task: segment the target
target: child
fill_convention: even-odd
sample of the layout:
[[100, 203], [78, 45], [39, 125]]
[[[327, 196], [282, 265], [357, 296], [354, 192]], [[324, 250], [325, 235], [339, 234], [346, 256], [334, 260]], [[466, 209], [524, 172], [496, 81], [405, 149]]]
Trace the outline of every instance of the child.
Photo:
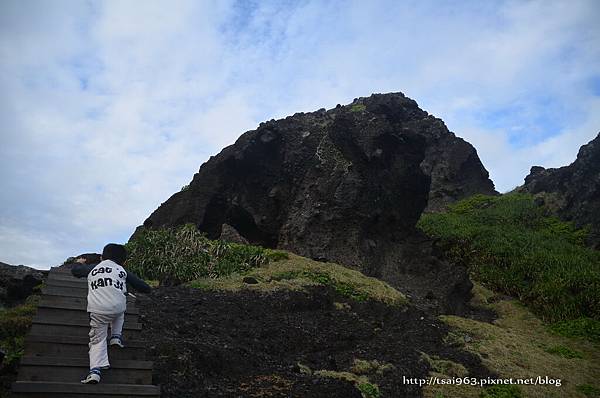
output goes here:
[[101, 377], [101, 370], [110, 368], [106, 342], [109, 323], [111, 328], [111, 335], [109, 344], [123, 348], [122, 331], [126, 306], [127, 283], [140, 292], [148, 293], [152, 290], [146, 283], [137, 277], [134, 273], [125, 271], [123, 267], [127, 255], [124, 246], [110, 243], [104, 247], [100, 264], [85, 264], [73, 266], [71, 273], [78, 278], [86, 276], [88, 281], [87, 310], [90, 318], [89, 347], [90, 371], [86, 378], [80, 382], [95, 384], [99, 382]]

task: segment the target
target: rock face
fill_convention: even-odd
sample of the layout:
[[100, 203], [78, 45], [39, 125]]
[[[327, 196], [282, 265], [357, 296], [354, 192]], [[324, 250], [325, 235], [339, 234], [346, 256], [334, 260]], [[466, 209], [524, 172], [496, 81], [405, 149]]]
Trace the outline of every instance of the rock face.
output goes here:
[[233, 227], [225, 223], [222, 226], [222, 228], [219, 239], [229, 242], [241, 244], [249, 244], [248, 240], [241, 236], [237, 230]]
[[26, 298], [32, 294], [34, 288], [42, 283], [44, 278], [44, 272], [22, 265], [16, 266], [7, 264], [0, 262], [0, 308], [7, 306], [12, 306], [23, 302]]
[[579, 226], [589, 225], [591, 229], [590, 243], [597, 248], [600, 248], [600, 133], [595, 139], [580, 148], [576, 160], [570, 165], [554, 169], [547, 169], [537, 166], [532, 167], [530, 173], [525, 179], [525, 184], [518, 189], [523, 192], [528, 192], [536, 195], [539, 202], [545, 204], [555, 211], [557, 215], [566, 220], [572, 221]]
[[427, 175], [431, 176], [431, 183], [426, 211], [430, 212], [444, 210], [447, 205], [459, 200], [476, 194], [497, 195], [493, 182], [489, 178], [489, 174], [482, 164], [474, 147], [463, 139], [449, 132], [441, 120], [437, 119], [432, 125], [424, 128], [420, 133], [426, 140], [426, 152], [421, 167]]
[[[300, 113], [281, 120], [262, 123], [257, 129], [243, 134], [236, 142], [202, 165], [187, 189], [175, 194], [158, 208], [144, 223], [146, 228], [194, 223], [211, 238], [219, 238], [224, 224], [226, 232], [232, 228], [250, 243], [289, 250], [307, 257], [359, 267], [369, 275], [400, 280], [387, 274], [416, 267], [406, 256], [405, 251], [431, 252], [420, 244], [405, 250], [401, 247], [415, 232], [415, 225], [424, 209], [437, 210], [446, 204], [474, 193], [496, 193], [473, 147], [447, 130], [443, 122], [420, 109], [414, 101], [398, 92], [356, 99], [352, 104], [306, 114]], [[465, 275], [449, 275], [457, 270], [440, 270], [440, 264], [431, 265], [445, 276], [439, 293], [444, 296], [458, 285], [465, 284]], [[427, 266], [420, 266], [420, 272], [427, 272]]]

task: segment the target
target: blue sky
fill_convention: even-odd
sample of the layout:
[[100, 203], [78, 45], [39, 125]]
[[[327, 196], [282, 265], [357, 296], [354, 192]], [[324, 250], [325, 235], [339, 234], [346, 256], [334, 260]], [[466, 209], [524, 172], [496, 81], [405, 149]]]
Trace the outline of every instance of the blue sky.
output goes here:
[[0, 261], [42, 267], [60, 264], [66, 257], [84, 252], [98, 252], [106, 242], [125, 242], [135, 228], [162, 202], [188, 182], [203, 162], [262, 121], [299, 112], [333, 107], [376, 92], [400, 91], [417, 101], [423, 109], [444, 120], [449, 129], [473, 144], [499, 190], [507, 191], [520, 184], [531, 166], [559, 167], [574, 161], [578, 148], [600, 132], [600, 2], [592, 0], [545, 1], [168, 1], [57, 1], [5, 0], [0, 3], [0, 173]]

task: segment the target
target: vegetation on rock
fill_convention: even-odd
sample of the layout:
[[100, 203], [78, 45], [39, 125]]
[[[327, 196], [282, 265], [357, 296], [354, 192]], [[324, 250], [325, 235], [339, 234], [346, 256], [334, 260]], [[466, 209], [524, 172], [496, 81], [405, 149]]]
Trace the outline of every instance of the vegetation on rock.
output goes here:
[[10, 384], [16, 378], [16, 374], [19, 361], [23, 354], [25, 337], [31, 325], [33, 317], [36, 313], [39, 296], [35, 294], [28, 297], [25, 303], [11, 308], [4, 308], [0, 309], [0, 348], [5, 351], [6, 355], [0, 367], [0, 397], [4, 397], [10, 389]]
[[[379, 301], [393, 306], [405, 304], [407, 300], [403, 294], [386, 283], [375, 278], [365, 276], [361, 272], [344, 267], [337, 264], [318, 262], [289, 253], [288, 258], [240, 273], [217, 279], [203, 278], [191, 282], [190, 286], [203, 289], [233, 291], [244, 289], [248, 289], [268, 292], [278, 290], [302, 290], [306, 287], [318, 285], [329, 287], [343, 297], [361, 302], [371, 300]], [[246, 283], [250, 280], [254, 283]]]
[[[502, 196], [476, 195], [452, 205], [446, 213], [424, 214], [419, 223], [420, 228], [431, 236], [439, 239], [439, 243], [451, 260], [468, 266], [473, 277], [487, 286], [516, 297], [528, 305], [545, 320], [553, 322], [566, 321], [572, 326], [585, 325], [588, 337], [593, 338], [600, 318], [600, 253], [584, 246], [587, 231], [550, 215], [543, 206], [538, 206], [531, 195], [515, 193]], [[561, 330], [569, 328], [564, 325]]]
[[145, 279], [156, 280], [166, 284], [174, 284], [186, 282], [200, 278], [216, 278], [244, 272], [256, 267], [266, 264], [273, 259], [278, 259], [285, 255], [278, 252], [254, 246], [231, 243], [217, 240], [210, 240], [191, 223], [177, 228], [165, 228], [144, 230], [138, 234], [125, 245], [129, 254], [126, 267]]

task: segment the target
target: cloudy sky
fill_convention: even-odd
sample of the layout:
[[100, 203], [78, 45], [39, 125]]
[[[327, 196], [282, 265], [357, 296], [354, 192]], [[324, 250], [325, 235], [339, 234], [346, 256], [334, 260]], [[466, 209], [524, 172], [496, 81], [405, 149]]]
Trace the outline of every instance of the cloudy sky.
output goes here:
[[1, 0], [0, 11], [0, 261], [42, 267], [60, 264], [66, 257], [84, 252], [98, 252], [106, 242], [125, 242], [133, 231], [158, 205], [187, 183], [206, 159], [262, 121], [299, 112], [333, 107], [376, 92], [402, 91], [430, 113], [443, 119], [451, 131], [473, 143], [500, 192], [519, 186], [532, 164], [555, 168], [573, 162], [579, 147], [600, 132], [600, 2], [594, 0], [536, 1], [225, 1], [63, 1]]

